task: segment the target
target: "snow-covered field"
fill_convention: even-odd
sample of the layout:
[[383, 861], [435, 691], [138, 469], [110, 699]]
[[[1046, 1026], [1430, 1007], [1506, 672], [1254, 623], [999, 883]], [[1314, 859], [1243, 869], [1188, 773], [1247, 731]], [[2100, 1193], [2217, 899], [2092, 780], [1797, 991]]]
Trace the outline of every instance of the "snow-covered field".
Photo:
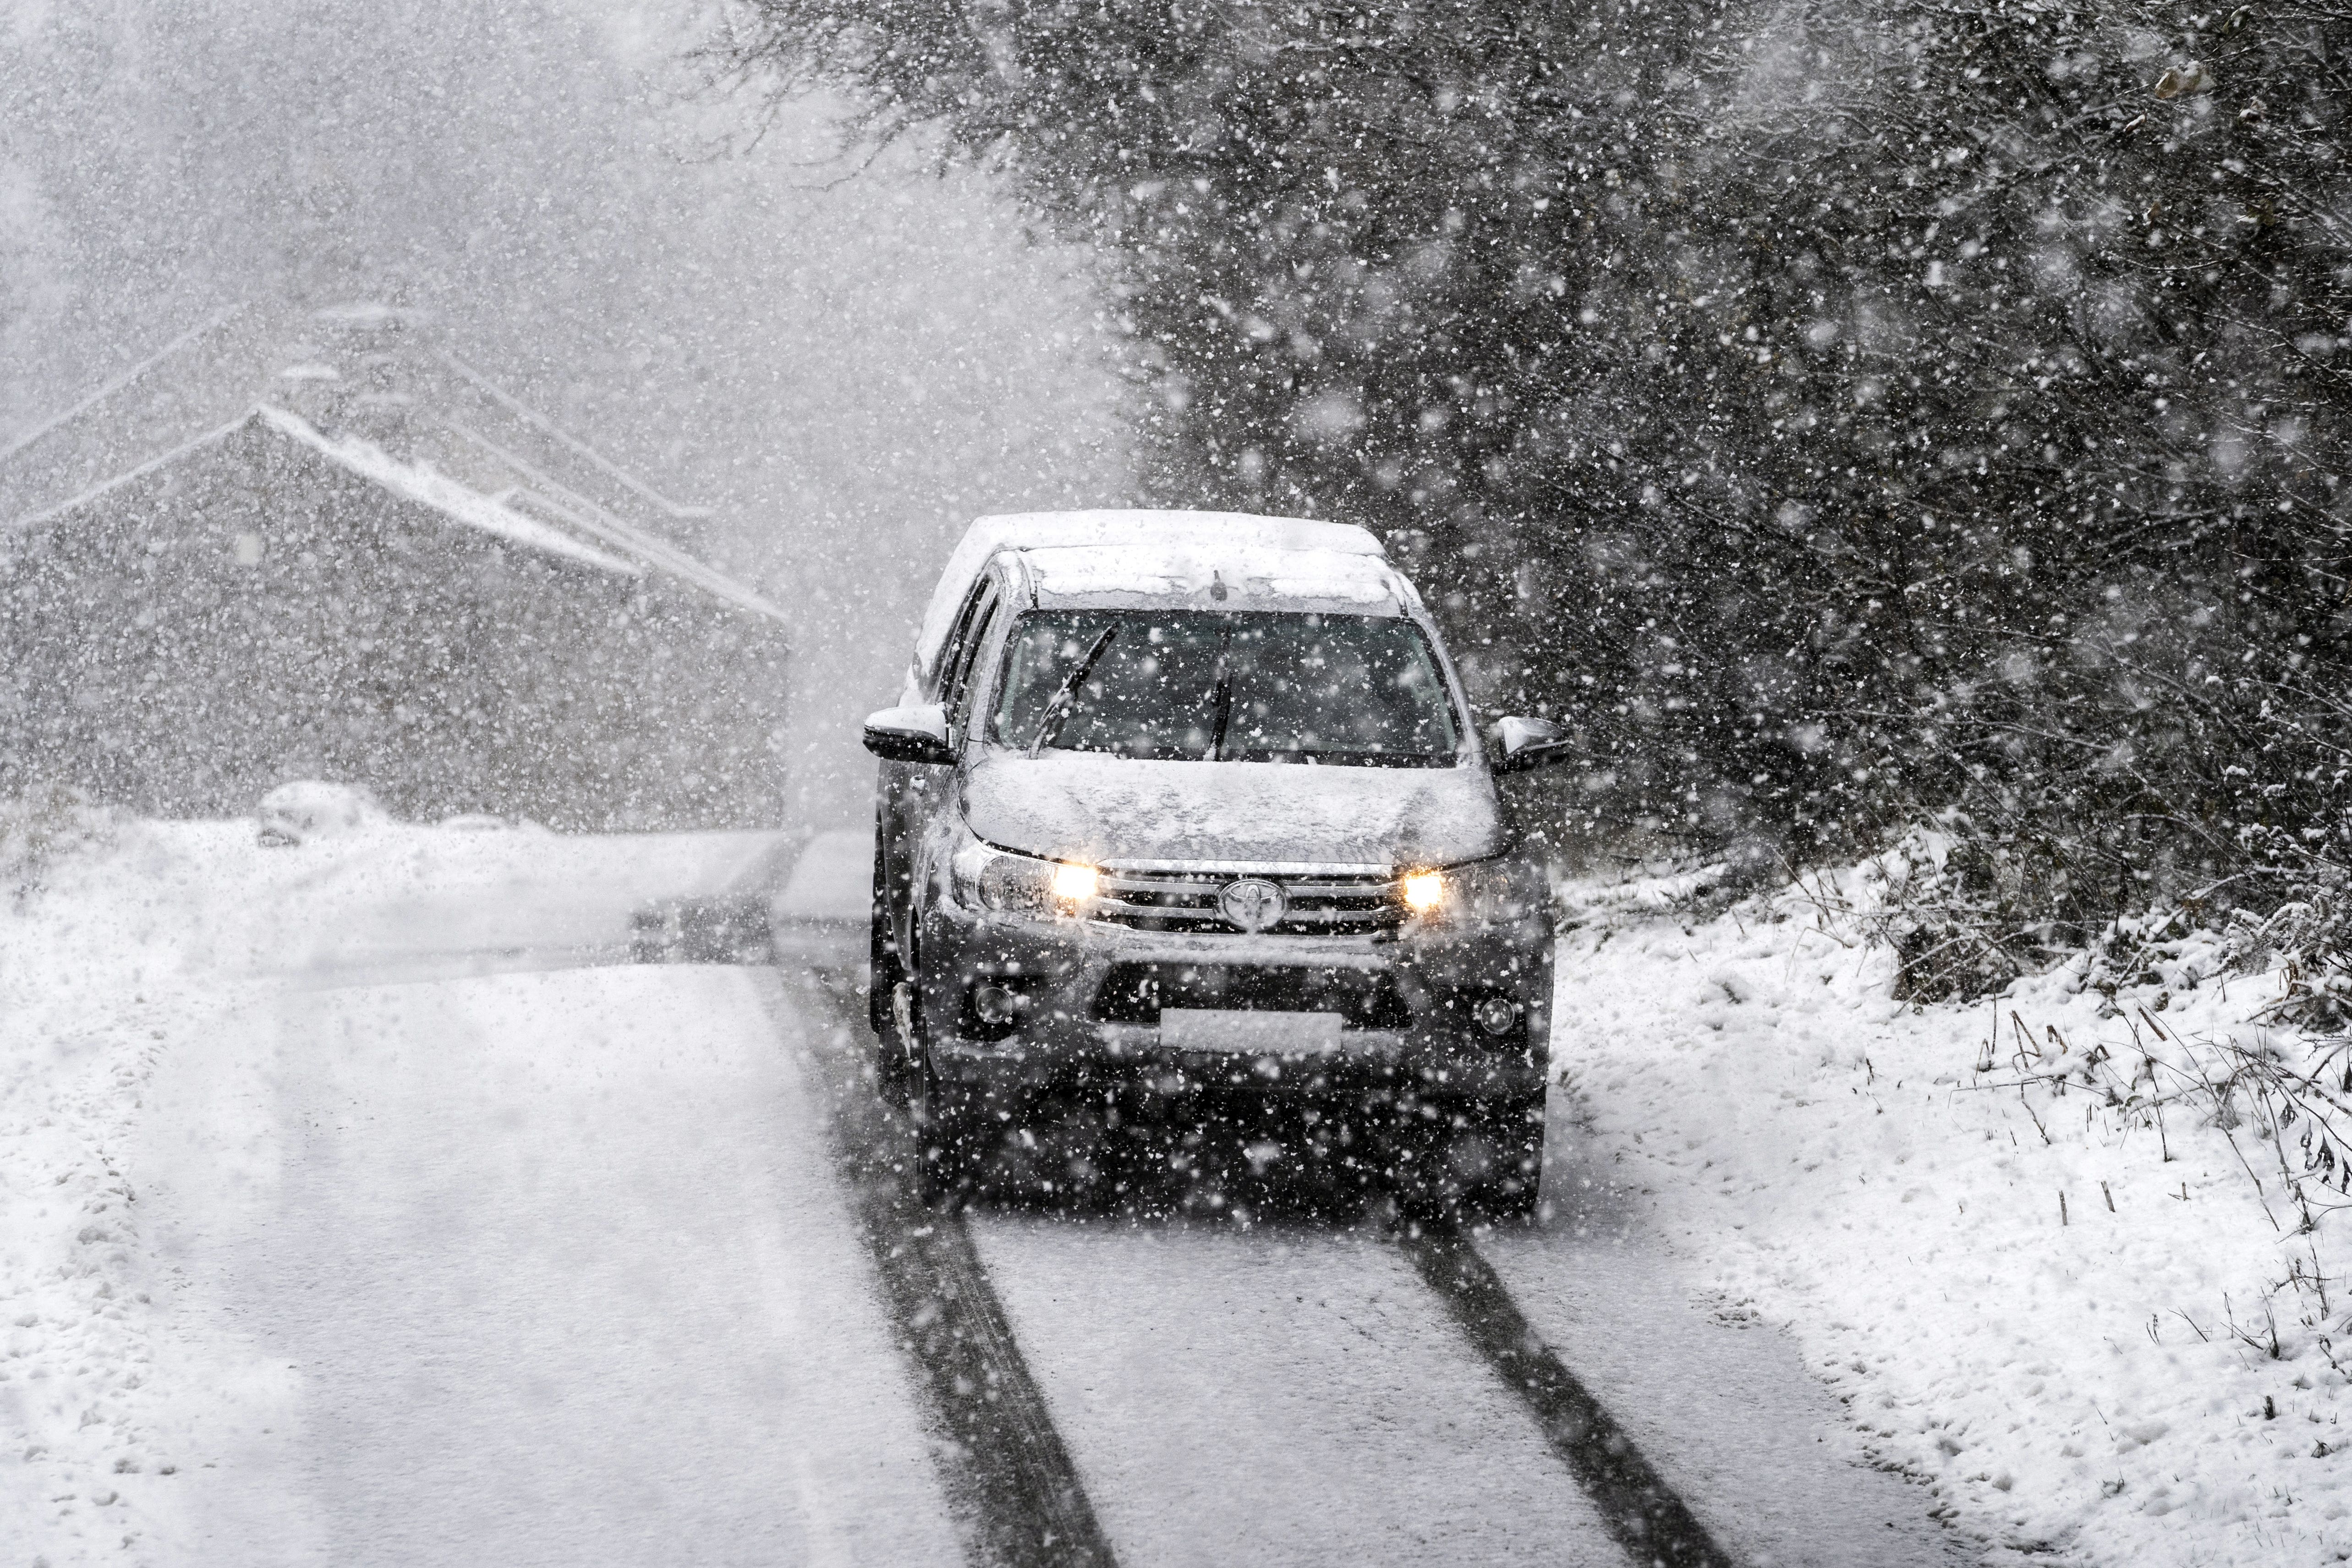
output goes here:
[[[2256, 1034], [2244, 1021], [2280, 991], [2281, 974], [2221, 975], [2211, 942], [2191, 942], [2113, 1000], [2083, 986], [2081, 961], [1973, 1006], [1896, 1003], [1892, 954], [1864, 938], [1873, 879], [1861, 868], [1700, 919], [1678, 913], [1693, 885], [1570, 889], [1585, 922], [1562, 940], [1555, 1054], [1599, 1155], [1644, 1193], [1647, 1216], [1672, 1247], [1704, 1263], [1721, 1314], [1787, 1326], [1880, 1461], [1931, 1482], [1941, 1516], [1996, 1553], [2110, 1563], [2286, 1565], [2352, 1560], [2352, 1408], [2344, 1371], [2352, 1362], [2352, 1215], [2302, 1234], [2273, 1154], [2249, 1114], [2231, 1136], [2188, 1100], [2155, 1119], [2132, 1108], [2128, 1084], [2216, 1066], [2215, 1041]], [[2289, 1283], [2297, 1271], [2326, 1279], [2326, 1296]], [[2066, 1091], [2020, 1079], [2071, 1072]]]
[[[772, 879], [785, 846], [761, 835], [593, 839], [390, 826], [287, 850], [257, 847], [249, 825], [132, 825], [0, 922], [0, 1542], [23, 1562], [953, 1561], [956, 1544], [898, 1348], [868, 1288], [794, 1038], [791, 1005], [754, 971], [620, 965], [635, 907]], [[1695, 883], [1568, 890], [1547, 1224], [1480, 1239], [1528, 1315], [1723, 1539], [1753, 1562], [1934, 1561], [1933, 1507], [1962, 1555], [2107, 1563], [2321, 1563], [2352, 1554], [2344, 1426], [2342, 1218], [2304, 1235], [2245, 1121], [2231, 1133], [2178, 1100], [2160, 1129], [2087, 1085], [2003, 1087], [2089, 1059], [2100, 1085], [2154, 1058], [2172, 1075], [2256, 1010], [2276, 976], [2222, 977], [2193, 942], [2117, 1008], [2063, 971], [1975, 1007], [1895, 1005], [1888, 954], [1865, 941], [1861, 873], [1694, 916]], [[974, 1234], [1101, 1516], [1135, 1561], [1530, 1559], [1591, 1551], [1582, 1504], [1401, 1266], [1369, 1233], [1141, 1227], [983, 1214]], [[1916, 1484], [1847, 1467], [1864, 1456]]]

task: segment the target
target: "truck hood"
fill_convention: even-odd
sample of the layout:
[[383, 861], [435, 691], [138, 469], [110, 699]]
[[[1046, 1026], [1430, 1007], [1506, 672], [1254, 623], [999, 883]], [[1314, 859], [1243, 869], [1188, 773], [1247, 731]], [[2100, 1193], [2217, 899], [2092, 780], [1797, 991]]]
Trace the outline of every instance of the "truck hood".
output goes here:
[[1391, 768], [1252, 763], [1139, 761], [1096, 753], [1051, 752], [1034, 758], [991, 750], [972, 767], [964, 783], [964, 812], [973, 833], [998, 847], [1045, 857], [1105, 863], [1149, 860], [1272, 863], [1346, 863], [1385, 867], [1446, 864], [1499, 853], [1505, 837], [1493, 785], [1479, 767]]

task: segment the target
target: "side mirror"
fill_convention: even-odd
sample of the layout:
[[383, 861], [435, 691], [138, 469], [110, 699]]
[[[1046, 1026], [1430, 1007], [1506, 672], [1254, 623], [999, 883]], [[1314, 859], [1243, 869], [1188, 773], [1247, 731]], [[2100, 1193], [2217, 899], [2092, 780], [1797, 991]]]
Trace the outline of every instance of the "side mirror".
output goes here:
[[887, 709], [870, 714], [864, 723], [863, 742], [867, 751], [882, 760], [928, 764], [951, 764], [958, 759], [948, 740], [945, 712], [940, 703]]
[[1569, 737], [1559, 725], [1541, 719], [1510, 716], [1499, 719], [1490, 731], [1496, 747], [1492, 768], [1497, 775], [1516, 773], [1566, 762], [1572, 758]]

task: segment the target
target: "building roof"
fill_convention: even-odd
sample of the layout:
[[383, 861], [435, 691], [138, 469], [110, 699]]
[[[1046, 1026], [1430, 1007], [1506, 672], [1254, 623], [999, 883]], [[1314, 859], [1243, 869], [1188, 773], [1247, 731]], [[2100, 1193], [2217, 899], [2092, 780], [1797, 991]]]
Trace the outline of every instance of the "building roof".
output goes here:
[[971, 583], [998, 553], [1007, 550], [1024, 551], [1041, 563], [1050, 554], [1066, 552], [1065, 574], [1128, 572], [1129, 593], [1154, 594], [1148, 582], [1156, 563], [1163, 576], [1188, 577], [1198, 564], [1201, 588], [1210, 585], [1210, 573], [1225, 569], [1228, 581], [1237, 581], [1244, 558], [1262, 566], [1276, 553], [1371, 558], [1389, 580], [1397, 580], [1377, 537], [1355, 524], [1223, 512], [1131, 510], [1097, 510], [984, 516], [974, 521], [949, 558], [922, 621], [916, 651], [916, 668], [927, 674], [936, 663]]
[[388, 306], [362, 304], [303, 313], [240, 307], [205, 322], [0, 450], [0, 534], [58, 522], [120, 487], [250, 428], [295, 445], [404, 500], [521, 547], [625, 574], [659, 573], [746, 611], [782, 623], [783, 609], [682, 549], [670, 536], [708, 518], [708, 510], [677, 503], [508, 393], [455, 354], [418, 316]]

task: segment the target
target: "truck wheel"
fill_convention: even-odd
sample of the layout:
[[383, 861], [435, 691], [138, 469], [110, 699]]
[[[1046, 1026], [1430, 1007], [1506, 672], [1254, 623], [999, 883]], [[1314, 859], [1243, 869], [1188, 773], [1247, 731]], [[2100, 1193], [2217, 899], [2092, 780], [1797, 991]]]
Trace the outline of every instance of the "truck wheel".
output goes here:
[[1459, 1104], [1435, 1119], [1413, 1123], [1406, 1133], [1412, 1158], [1401, 1163], [1401, 1197], [1411, 1208], [1424, 1214], [1469, 1214], [1496, 1218], [1519, 1217], [1533, 1213], [1538, 1201], [1544, 1136], [1543, 1101]]
[[914, 1192], [925, 1205], [952, 1213], [968, 1204], [979, 1164], [980, 1124], [968, 1111], [965, 1094], [956, 1089], [940, 1084], [926, 1054], [915, 1070], [908, 1104], [915, 1132]]
[[924, 1050], [919, 1018], [915, 1016], [917, 988], [911, 981], [902, 979], [894, 984], [888, 999], [888, 1021], [877, 1034], [875, 1042], [877, 1088], [886, 1101], [903, 1106], [908, 1104], [916, 1084], [918, 1065]]
[[894, 951], [886, 882], [882, 831], [877, 824], [875, 839], [869, 933], [868, 996], [870, 1027], [878, 1039], [887, 1040], [892, 1022], [893, 995], [897, 985], [908, 977]]
[[1485, 1167], [1470, 1196], [1481, 1212], [1495, 1217], [1522, 1217], [1535, 1212], [1539, 1196], [1545, 1140], [1545, 1104], [1540, 1095], [1531, 1100], [1508, 1102], [1487, 1109], [1480, 1120], [1486, 1146]]

